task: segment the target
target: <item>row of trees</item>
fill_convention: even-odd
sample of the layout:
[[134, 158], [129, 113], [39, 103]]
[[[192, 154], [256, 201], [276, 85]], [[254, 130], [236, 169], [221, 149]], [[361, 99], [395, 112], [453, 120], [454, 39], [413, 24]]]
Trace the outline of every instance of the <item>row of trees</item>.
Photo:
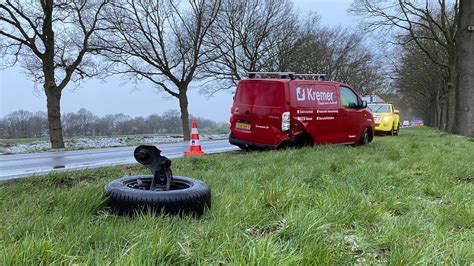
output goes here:
[[120, 75], [137, 82], [147, 81], [164, 93], [178, 100], [182, 127], [185, 138], [189, 138], [188, 89], [192, 81], [201, 80], [201, 84], [212, 84], [205, 87], [205, 91], [211, 94], [219, 90], [235, 88], [236, 83], [250, 71], [295, 71], [303, 73], [327, 72], [329, 78], [347, 82], [366, 92], [382, 87], [383, 79], [373, 53], [362, 44], [362, 37], [346, 29], [320, 27], [317, 14], [298, 14], [290, 0], [188, 0], [185, 4], [175, 0], [129, 0], [125, 1], [87, 0], [25, 2], [20, 0], [5, 0], [0, 5], [0, 54], [6, 65], [21, 64], [36, 83], [42, 84], [47, 97], [48, 129], [53, 149], [64, 147], [60, 107], [61, 93], [69, 83], [96, 76]]
[[[158, 134], [162, 133], [173, 134], [178, 134], [182, 133], [182, 128], [179, 110], [167, 110], [163, 115], [153, 114], [146, 117], [132, 117], [122, 114], [113, 114], [100, 117], [85, 109], [80, 109], [77, 113], [73, 112], [62, 114], [62, 125], [65, 136], [103, 136], [120, 135], [143, 134]], [[46, 112], [37, 112], [35, 113], [23, 110], [19, 110], [11, 113], [0, 119], [0, 138], [16, 138], [43, 137], [48, 135], [47, 116]], [[228, 132], [229, 126], [227, 123], [217, 122], [202, 118], [197, 117], [196, 119], [202, 132], [219, 132], [224, 133]]]
[[470, 136], [474, 134], [474, 31], [467, 26], [474, 25], [474, 1], [466, 0], [412, 1], [400, 0], [394, 1], [356, 0], [353, 5], [353, 13], [364, 17], [365, 29], [372, 32], [381, 33], [386, 37], [378, 36], [385, 41], [396, 45], [395, 53], [394, 76], [397, 92], [409, 106], [422, 115], [429, 125], [435, 126], [445, 131]]
[[375, 59], [375, 54], [364, 44], [362, 32], [340, 27], [324, 27], [320, 25], [320, 16], [315, 13], [298, 14], [291, 1], [283, 0], [258, 0], [254, 1], [240, 0], [227, 0], [222, 3], [221, 9], [206, 41], [213, 49], [210, 54], [210, 62], [205, 65], [203, 73], [214, 80], [220, 81], [220, 86], [213, 86], [208, 92], [213, 93], [218, 90], [234, 88], [239, 80], [246, 77], [248, 72], [259, 71], [293, 71], [299, 73], [324, 73], [328, 79], [349, 83], [364, 93], [372, 92], [377, 89], [385, 82], [379, 61]]

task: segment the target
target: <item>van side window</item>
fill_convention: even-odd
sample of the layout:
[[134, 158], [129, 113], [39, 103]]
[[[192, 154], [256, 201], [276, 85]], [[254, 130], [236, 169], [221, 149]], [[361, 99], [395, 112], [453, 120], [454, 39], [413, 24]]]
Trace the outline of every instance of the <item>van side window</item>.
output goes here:
[[340, 93], [342, 106], [345, 108], [356, 108], [358, 105], [358, 101], [359, 103], [358, 97], [351, 89], [344, 87], [340, 87], [339, 89]]

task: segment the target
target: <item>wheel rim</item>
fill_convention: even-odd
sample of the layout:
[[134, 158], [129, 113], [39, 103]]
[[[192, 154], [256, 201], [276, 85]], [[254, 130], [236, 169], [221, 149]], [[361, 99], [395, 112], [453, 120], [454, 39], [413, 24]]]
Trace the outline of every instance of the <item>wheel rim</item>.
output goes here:
[[[125, 186], [129, 188], [141, 190], [149, 190], [150, 184], [151, 186], [152, 179], [142, 179], [138, 178], [125, 183]], [[182, 190], [191, 187], [191, 185], [185, 182], [178, 180], [172, 180], [170, 184], [170, 191], [173, 190]], [[141, 180], [141, 185], [140, 182], [137, 180]]]

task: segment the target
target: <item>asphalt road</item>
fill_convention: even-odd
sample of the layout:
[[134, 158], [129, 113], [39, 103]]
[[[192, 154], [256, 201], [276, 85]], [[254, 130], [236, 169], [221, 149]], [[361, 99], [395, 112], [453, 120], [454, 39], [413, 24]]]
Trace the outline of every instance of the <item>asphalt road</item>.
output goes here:
[[[35, 175], [43, 175], [55, 171], [65, 171], [86, 169], [106, 166], [132, 164], [136, 162], [133, 156], [134, 147], [119, 147], [117, 148], [106, 148], [87, 150], [52, 152], [31, 153], [27, 154], [5, 155], [0, 155], [0, 182]], [[237, 147], [229, 144], [228, 140], [220, 140], [216, 141], [202, 141], [201, 144], [205, 153], [216, 153], [237, 150]], [[161, 150], [163, 155], [169, 158], [183, 157], [184, 152], [188, 150], [188, 142], [184, 143], [162, 144], [155, 145]]]

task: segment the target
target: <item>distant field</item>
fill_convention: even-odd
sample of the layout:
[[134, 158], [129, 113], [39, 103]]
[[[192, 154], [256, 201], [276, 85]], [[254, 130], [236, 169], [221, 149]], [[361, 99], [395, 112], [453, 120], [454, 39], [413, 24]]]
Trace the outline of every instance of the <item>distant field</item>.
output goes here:
[[[138, 134], [136, 135], [101, 136], [69, 137], [64, 138], [65, 146], [66, 146], [65, 150], [87, 149], [109, 147], [132, 146], [147, 143], [170, 143], [183, 141], [183, 136], [179, 134]], [[27, 153], [33, 152], [48, 151], [52, 149], [48, 138], [44, 137], [42, 138], [31, 138], [9, 139], [0, 139], [0, 154]], [[210, 139], [222, 139], [227, 138], [227, 134], [223, 133], [217, 133], [201, 132], [201, 139], [207, 140]]]
[[126, 175], [148, 173], [142, 167], [134, 166], [106, 168], [70, 173], [58, 173], [0, 184], [0, 264], [114, 264], [122, 265], [187, 264], [329, 264], [334, 265], [359, 263], [422, 264], [474, 264], [474, 139], [450, 135], [426, 128], [403, 129], [399, 137], [376, 137], [373, 143], [363, 147], [331, 146], [280, 151], [210, 155], [198, 158], [185, 158], [173, 160], [173, 174], [203, 179], [212, 188], [213, 206], [209, 213], [199, 220], [143, 215], [133, 218], [118, 217], [105, 212], [103, 202], [103, 186], [111, 180]]

